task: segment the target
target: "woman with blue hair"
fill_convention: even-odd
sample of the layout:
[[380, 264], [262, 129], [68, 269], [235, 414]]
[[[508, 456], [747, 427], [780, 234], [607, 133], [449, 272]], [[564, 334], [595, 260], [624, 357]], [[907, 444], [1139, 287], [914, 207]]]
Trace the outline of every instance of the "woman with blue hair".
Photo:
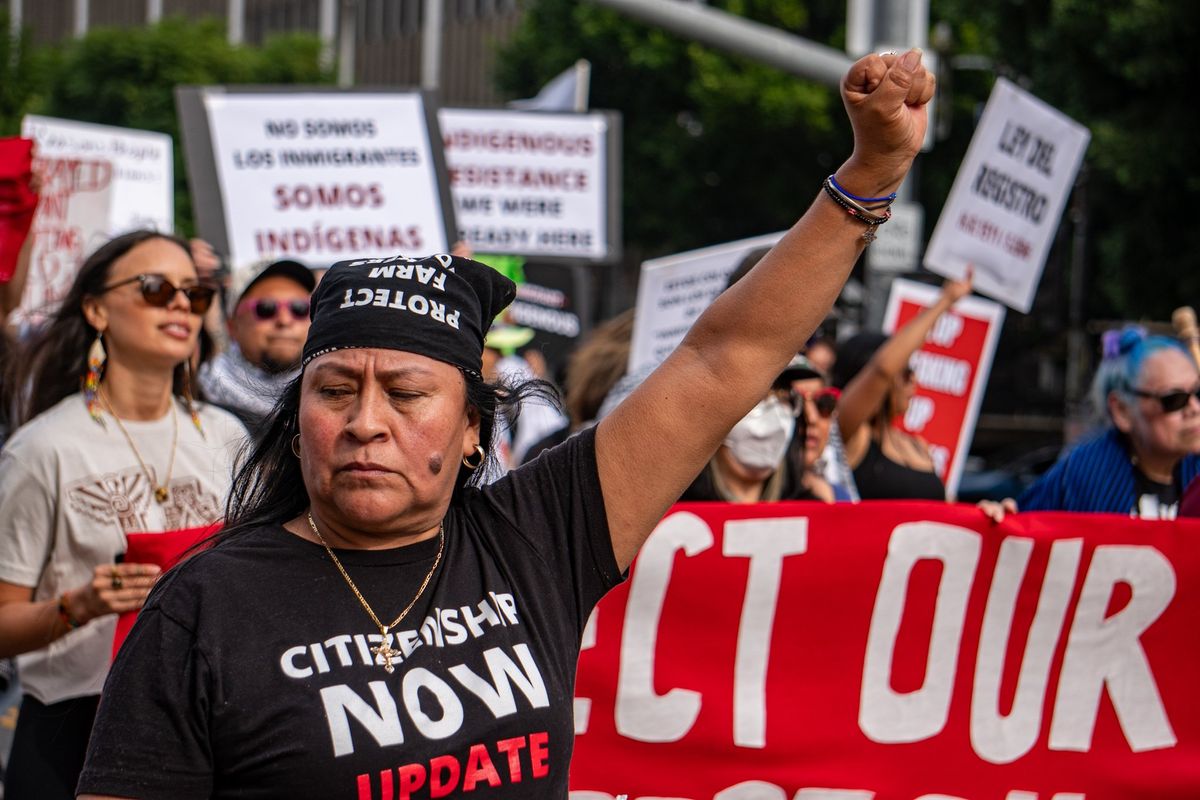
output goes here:
[[1148, 336], [1137, 326], [1105, 333], [1103, 359], [1093, 382], [1092, 397], [1096, 410], [1107, 418], [1102, 430], [1071, 449], [1043, 476], [1023, 493], [1018, 502], [1022, 510], [1056, 510], [1117, 513], [1143, 518], [1175, 519], [1182, 491], [1200, 472], [1200, 371], [1179, 341], [1163, 336]]

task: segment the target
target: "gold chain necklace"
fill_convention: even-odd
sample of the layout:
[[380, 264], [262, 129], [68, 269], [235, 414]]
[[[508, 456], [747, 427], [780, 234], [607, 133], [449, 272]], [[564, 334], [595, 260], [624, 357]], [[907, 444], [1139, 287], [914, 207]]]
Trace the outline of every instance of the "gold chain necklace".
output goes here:
[[386, 625], [382, 623], [353, 581], [319, 530], [310, 510], [306, 515], [309, 526], [318, 539], [360, 603], [380, 631], [381, 639], [379, 646], [371, 648], [371, 652], [384, 660], [384, 669], [389, 674], [395, 671], [391, 660], [402, 655], [400, 650], [392, 648], [389, 639], [389, 631], [397, 626], [408, 614], [427, 587], [438, 567], [443, 556], [445, 539], [444, 534], [444, 524], [439, 526], [439, 544], [434, 563], [425, 577], [412, 600], [408, 604], [392, 622]]
[[98, 394], [108, 412], [116, 422], [118, 427], [124, 436], [152, 487], [155, 500], [160, 504], [164, 504], [169, 498], [169, 485], [175, 460], [179, 433], [178, 416], [175, 401], [171, 398], [171, 405], [173, 424], [173, 435], [169, 462], [163, 482], [159, 485], [155, 486], [153, 474], [142, 457], [131, 436], [112, 407], [102, 386], [98, 388]]

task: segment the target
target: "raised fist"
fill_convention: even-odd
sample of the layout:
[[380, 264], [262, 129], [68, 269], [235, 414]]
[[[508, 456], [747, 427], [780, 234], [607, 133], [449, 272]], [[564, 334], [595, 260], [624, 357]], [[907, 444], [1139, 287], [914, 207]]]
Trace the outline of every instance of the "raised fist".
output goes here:
[[935, 90], [935, 77], [921, 63], [921, 51], [915, 48], [903, 54], [871, 54], [863, 57], [852, 66], [843, 80], [841, 93], [855, 136], [854, 152], [850, 160], [858, 179], [875, 184], [855, 187], [868, 194], [885, 194], [895, 188], [907, 172], [913, 158], [920, 149], [928, 123], [926, 107]]

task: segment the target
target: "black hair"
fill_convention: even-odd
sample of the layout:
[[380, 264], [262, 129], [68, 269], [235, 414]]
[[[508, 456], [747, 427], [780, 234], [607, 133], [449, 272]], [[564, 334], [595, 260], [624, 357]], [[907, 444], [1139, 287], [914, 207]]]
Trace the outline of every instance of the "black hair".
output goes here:
[[[161, 239], [175, 243], [192, 259], [188, 242], [176, 236], [152, 230], [138, 230], [113, 238], [93, 252], [82, 264], [67, 294], [49, 323], [14, 358], [20, 359], [17, 373], [7, 384], [6, 391], [14, 393], [5, 404], [16, 409], [15, 423], [23, 424], [79, 390], [87, 369], [87, 353], [96, 333], [82, 312], [85, 298], [100, 294], [109, 280], [113, 264], [139, 244], [152, 239]], [[184, 395], [186, 383], [186, 362], [181, 362], [174, 370], [174, 394]]]
[[[254, 440], [246, 442], [238, 458], [238, 465], [226, 504], [224, 527], [196, 548], [223, 543], [263, 526], [281, 524], [298, 516], [310, 503], [299, 460], [292, 451], [293, 438], [300, 433], [298, 423], [303, 372], [288, 384]], [[524, 402], [535, 401], [562, 406], [555, 386], [545, 381], [534, 379], [512, 385], [486, 382], [475, 373], [459, 370], [465, 381], [467, 407], [479, 415], [480, 439], [485, 451], [484, 462], [474, 469], [460, 465], [451, 502], [455, 504], [470, 487], [477, 486], [497, 463], [494, 447], [487, 446], [494, 440], [497, 415], [515, 417]]]
[[772, 248], [769, 246], [761, 246], [752, 249], [745, 254], [733, 271], [728, 277], [725, 288], [727, 289], [742, 279], [752, 269], [760, 262]]
[[832, 369], [832, 385], [841, 390], [868, 364], [875, 353], [888, 339], [884, 333], [872, 331], [862, 331], [840, 343], [836, 347], [837, 357]]

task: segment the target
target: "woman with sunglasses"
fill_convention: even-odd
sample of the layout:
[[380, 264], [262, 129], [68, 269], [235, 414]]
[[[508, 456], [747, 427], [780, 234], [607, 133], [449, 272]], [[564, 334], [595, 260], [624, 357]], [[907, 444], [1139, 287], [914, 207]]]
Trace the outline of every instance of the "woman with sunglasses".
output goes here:
[[922, 438], [909, 434], [897, 425], [907, 411], [915, 390], [914, 376], [908, 362], [933, 329], [938, 319], [971, 290], [972, 274], [961, 280], [947, 280], [936, 303], [923, 311], [890, 337], [870, 332], [857, 334], [840, 346], [834, 368], [834, 384], [842, 390], [836, 418], [860, 499], [918, 499], [945, 500], [945, 488], [937, 474], [930, 449]]
[[1004, 510], [1053, 510], [1112, 513], [1152, 519], [1175, 519], [1184, 488], [1200, 474], [1200, 372], [1182, 344], [1165, 336], [1147, 336], [1142, 329], [1132, 326], [1120, 331], [1109, 331], [1103, 338], [1103, 358], [1092, 385], [1092, 401], [1105, 420], [1099, 431], [1071, 449], [1051, 469], [1021, 495], [1018, 503], [990, 504], [984, 509], [994, 518], [1002, 517]]
[[123, 562], [129, 534], [178, 532], [209, 526], [220, 517], [230, 481], [234, 451], [246, 433], [234, 417], [218, 409], [193, 403], [187, 388], [187, 364], [197, 345], [202, 316], [213, 300], [214, 289], [199, 284], [187, 243], [172, 236], [142, 231], [117, 237], [87, 258], [54, 318], [22, 354], [20, 424], [0, 455], [0, 648], [0, 657], [18, 656], [24, 694], [4, 789], [6, 799], [73, 797], [99, 697], [111, 657], [117, 614], [138, 610], [161, 570], [157, 564]]
[[840, 394], [838, 390], [828, 385], [827, 374], [804, 354], [794, 358], [784, 376], [789, 384], [791, 401], [796, 411], [796, 428], [787, 452], [788, 483], [783, 496], [789, 499], [811, 499], [829, 502], [853, 500], [848, 487], [834, 484], [821, 463], [823, 458], [844, 458], [837, 444], [830, 448], [832, 423]]

